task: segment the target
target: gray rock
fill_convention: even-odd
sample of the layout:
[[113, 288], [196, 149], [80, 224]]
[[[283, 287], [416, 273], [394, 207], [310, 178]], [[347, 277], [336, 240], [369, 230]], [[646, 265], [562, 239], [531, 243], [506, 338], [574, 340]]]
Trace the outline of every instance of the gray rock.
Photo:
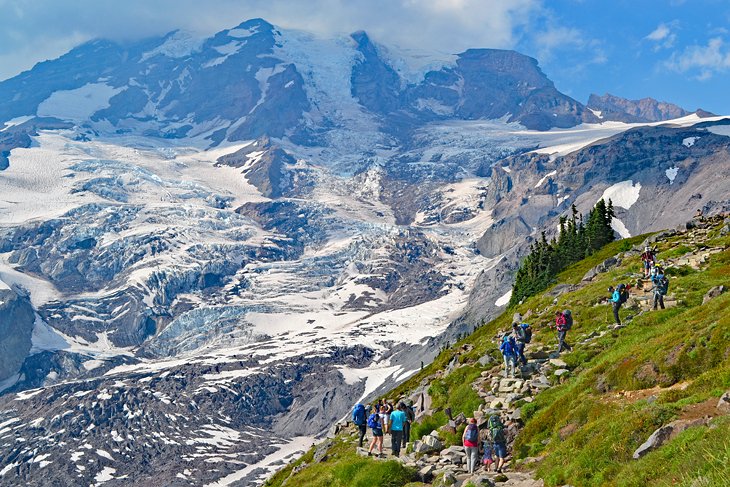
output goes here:
[[721, 412], [725, 414], [730, 414], [730, 391], [726, 391], [720, 398], [717, 405], [717, 409]]
[[558, 369], [554, 371], [554, 375], [558, 377], [569, 374], [571, 372], [567, 369]]
[[659, 428], [652, 433], [649, 437], [633, 454], [633, 459], [638, 459], [650, 452], [658, 448], [682, 432], [691, 427], [698, 426], [707, 425], [710, 420], [703, 418], [695, 420], [677, 420]]
[[726, 287], [723, 285], [718, 285], [720, 286], [715, 286], [708, 290], [706, 294], [703, 296], [703, 300], [702, 304], [704, 305], [712, 299], [718, 297], [726, 291]]

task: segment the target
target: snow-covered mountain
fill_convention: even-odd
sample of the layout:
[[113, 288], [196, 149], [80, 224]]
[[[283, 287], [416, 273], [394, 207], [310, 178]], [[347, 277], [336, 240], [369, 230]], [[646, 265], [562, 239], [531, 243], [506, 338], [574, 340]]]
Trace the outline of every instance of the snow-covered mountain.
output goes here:
[[203, 40], [178, 32], [126, 45], [95, 40], [0, 84], [0, 389], [0, 485], [98, 484], [217, 485], [254, 483], [348, 411], [352, 403], [412, 374], [446, 341], [504, 307], [515, 263], [528, 242], [575, 202], [583, 212], [605, 194], [620, 207], [616, 228], [623, 235], [675, 225], [703, 206], [708, 211], [727, 205], [728, 125], [722, 118], [691, 115], [664, 125], [607, 122], [555, 88], [532, 59], [512, 51], [473, 49], [456, 55], [407, 51], [377, 44], [362, 32], [333, 39], [279, 29], [257, 18]]

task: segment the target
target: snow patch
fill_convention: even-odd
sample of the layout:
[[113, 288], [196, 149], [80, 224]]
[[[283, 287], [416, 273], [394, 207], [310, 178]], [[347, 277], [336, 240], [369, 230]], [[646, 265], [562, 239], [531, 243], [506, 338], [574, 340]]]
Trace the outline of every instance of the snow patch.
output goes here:
[[730, 137], [730, 125], [715, 125], [717, 126], [713, 126], [707, 127], [707, 131], [714, 134], [719, 135], [726, 136]]
[[700, 139], [700, 137], [688, 137], [683, 139], [682, 144], [687, 147], [692, 147], [695, 143], [696, 141]]
[[168, 38], [164, 43], [152, 50], [145, 53], [140, 60], [144, 61], [156, 55], [162, 55], [174, 59], [186, 57], [194, 53], [199, 51], [202, 46], [204, 39], [196, 37], [190, 33], [182, 31], [177, 31]]
[[81, 121], [88, 119], [97, 111], [110, 106], [109, 99], [127, 88], [115, 88], [104, 83], [89, 83], [77, 89], [55, 92], [38, 106], [37, 115], [41, 117], [56, 117], [62, 119]]
[[612, 220], [611, 225], [612, 229], [618, 233], [622, 238], [629, 238], [632, 236], [628, 230], [625, 225], [622, 221], [615, 217]]
[[625, 209], [629, 209], [638, 201], [641, 185], [638, 181], [635, 185], [631, 179], [627, 181], [623, 181], [613, 185], [606, 189], [600, 199], [603, 199], [606, 203], [610, 199], [612, 202], [614, 207], [620, 207]]
[[500, 307], [506, 305], [510, 300], [512, 295], [512, 291], [511, 289], [495, 301], [495, 306]]
[[678, 167], [673, 167], [666, 170], [665, 169], [665, 173], [670, 182], [670, 186], [674, 181], [678, 173]]
[[548, 178], [556, 175], [557, 174], [557, 170], [553, 170], [547, 174], [536, 183], [535, 188], [539, 188]]

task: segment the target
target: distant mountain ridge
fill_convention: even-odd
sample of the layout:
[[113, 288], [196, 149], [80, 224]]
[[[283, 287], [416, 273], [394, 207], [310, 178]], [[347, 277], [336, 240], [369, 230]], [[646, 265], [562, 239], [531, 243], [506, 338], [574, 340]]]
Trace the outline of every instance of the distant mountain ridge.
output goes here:
[[[601, 96], [591, 93], [586, 107], [599, 113], [602, 120], [620, 121], [629, 123], [642, 122], [656, 122], [674, 119], [686, 116], [692, 113], [673, 103], [658, 101], [649, 97], [638, 100], [631, 100], [606, 93]], [[698, 109], [695, 113], [702, 117], [714, 116], [714, 114]]]

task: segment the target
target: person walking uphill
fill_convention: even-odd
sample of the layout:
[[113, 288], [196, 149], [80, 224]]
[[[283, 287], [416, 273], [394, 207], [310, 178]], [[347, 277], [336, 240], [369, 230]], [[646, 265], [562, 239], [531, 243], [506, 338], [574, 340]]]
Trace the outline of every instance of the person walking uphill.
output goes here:
[[373, 438], [368, 451], [368, 457], [372, 454], [373, 449], [378, 445], [379, 455], [383, 455], [383, 417], [379, 414], [377, 404], [368, 418], [367, 425], [372, 430]]
[[645, 251], [641, 255], [643, 265], [644, 273], [644, 277], [647, 278], [649, 277], [652, 267], [654, 267], [656, 260], [655, 254], [653, 250], [648, 246], [643, 250]]
[[567, 333], [572, 327], [572, 314], [569, 309], [563, 312], [557, 311], [556, 314], [555, 324], [558, 334], [558, 353], [562, 352], [565, 347], [570, 351], [572, 351], [572, 346], [568, 344], [565, 340]]
[[399, 456], [403, 438], [403, 432], [407, 418], [405, 411], [405, 404], [401, 402], [398, 406], [398, 409], [392, 412], [389, 419], [389, 428], [391, 435], [391, 443], [392, 453], [395, 457]]
[[353, 409], [352, 416], [352, 420], [354, 424], [358, 427], [359, 431], [359, 447], [363, 448], [363, 444], [366, 432], [367, 425], [366, 418], [366, 411], [365, 406], [358, 402]]
[[619, 311], [621, 307], [628, 299], [629, 294], [626, 285], [622, 283], [614, 290], [613, 288], [609, 288], [609, 290], [612, 294], [611, 300], [615, 322], [616, 324], [620, 326], [621, 322], [619, 314]]
[[516, 354], [518, 359], [522, 364], [523, 366], [527, 365], [527, 360], [524, 354], [524, 351], [527, 343], [531, 342], [532, 330], [529, 324], [525, 323], [519, 324], [514, 322], [512, 326], [514, 335], [516, 342]]
[[469, 474], [473, 474], [478, 464], [479, 458], [479, 430], [477, 426], [475, 418], [469, 418], [467, 425], [462, 436], [462, 441], [466, 454], [466, 467]]
[[509, 334], [505, 334], [499, 348], [503, 356], [505, 364], [505, 377], [514, 377], [517, 358], [517, 346], [515, 340]]
[[656, 310], [658, 305], [663, 309], [665, 309], [664, 298], [668, 291], [669, 281], [661, 268], [657, 267], [656, 266], [655, 271], [652, 275], [651, 280], [653, 284], [653, 309]]

